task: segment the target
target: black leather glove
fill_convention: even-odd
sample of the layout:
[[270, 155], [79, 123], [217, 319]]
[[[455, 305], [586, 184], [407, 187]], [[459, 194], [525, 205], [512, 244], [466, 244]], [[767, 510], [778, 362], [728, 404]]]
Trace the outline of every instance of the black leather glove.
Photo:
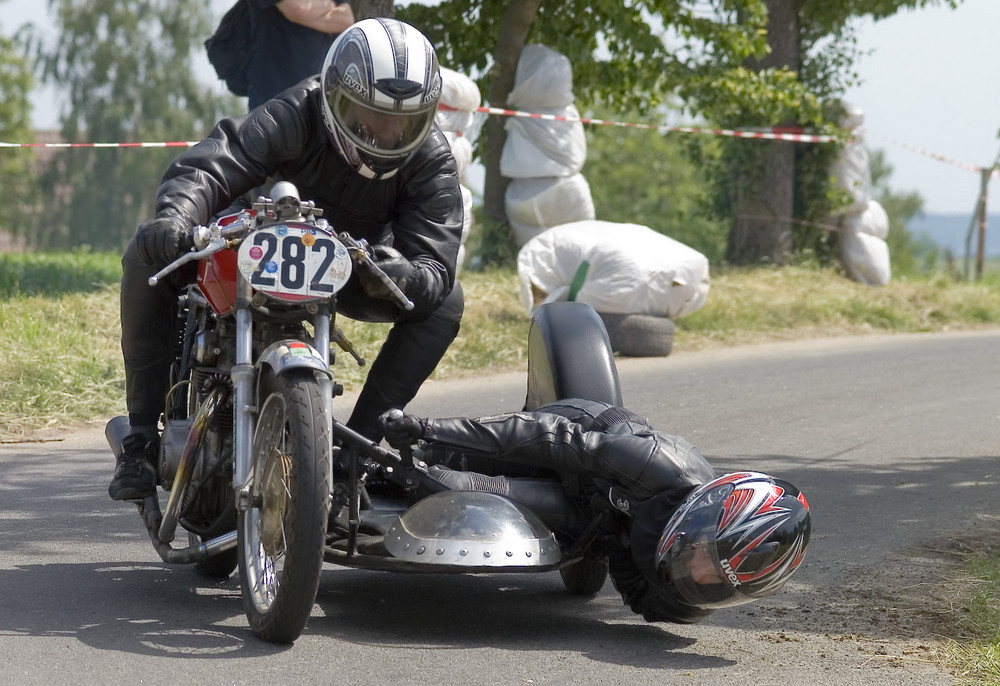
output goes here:
[[418, 418], [404, 414], [401, 410], [393, 409], [384, 413], [378, 418], [383, 430], [383, 434], [389, 445], [398, 450], [410, 447], [423, 436], [424, 428], [422, 421]]
[[[395, 249], [389, 246], [379, 244], [371, 247], [371, 259], [379, 269], [381, 269], [405, 294], [416, 273], [416, 267]], [[392, 299], [392, 295], [389, 289], [370, 268], [360, 268], [359, 273], [359, 278], [364, 291], [372, 298]]]
[[184, 224], [181, 220], [171, 217], [160, 217], [141, 223], [136, 231], [136, 248], [139, 259], [148, 266], [157, 267], [162, 267], [176, 259], [180, 254], [191, 249], [194, 245], [192, 229]]

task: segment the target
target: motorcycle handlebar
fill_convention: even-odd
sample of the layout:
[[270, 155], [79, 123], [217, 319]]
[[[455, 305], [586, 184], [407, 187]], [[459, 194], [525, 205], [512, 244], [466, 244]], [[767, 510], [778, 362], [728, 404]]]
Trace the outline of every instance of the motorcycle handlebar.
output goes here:
[[228, 245], [228, 240], [220, 236], [215, 238], [204, 248], [200, 250], [185, 253], [152, 276], [148, 280], [149, 286], [156, 286], [160, 280], [185, 264], [202, 259], [224, 248]]
[[379, 280], [391, 294], [391, 299], [408, 312], [414, 308], [414, 304], [402, 291], [399, 287], [378, 265], [372, 258], [368, 250], [368, 243], [364, 240], [357, 240], [344, 231], [338, 235], [339, 240], [345, 244], [359, 268], [367, 270]]
[[[200, 249], [185, 253], [148, 279], [149, 286], [156, 286], [161, 279], [188, 263], [200, 260], [230, 246], [230, 238], [237, 238], [252, 227], [251, 221], [246, 216], [243, 220], [222, 228], [215, 223], [208, 227], [198, 226], [193, 227], [193, 237], [196, 246], [205, 246]], [[360, 269], [364, 269], [377, 278], [390, 294], [391, 300], [408, 312], [414, 308], [414, 304], [402, 291], [399, 287], [378, 265], [372, 258], [365, 240], [357, 240], [344, 231], [336, 236], [348, 248], [354, 262]]]

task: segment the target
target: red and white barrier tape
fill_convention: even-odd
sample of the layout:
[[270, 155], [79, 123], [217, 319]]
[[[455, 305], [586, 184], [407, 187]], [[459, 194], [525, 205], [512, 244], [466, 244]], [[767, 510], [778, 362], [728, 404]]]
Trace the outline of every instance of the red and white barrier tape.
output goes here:
[[0, 142], [0, 148], [157, 148], [190, 147], [198, 143], [189, 141], [175, 141], [173, 142], [145, 142], [123, 143], [63, 143], [59, 142], [47, 143], [14, 143]]
[[[550, 121], [572, 122], [656, 131], [663, 133], [671, 132], [701, 134], [740, 138], [819, 143], [835, 142], [837, 138], [831, 135], [806, 134], [799, 127], [773, 127], [767, 130], [737, 129], [726, 129], [686, 126], [673, 126], [616, 121], [601, 119], [537, 113], [483, 106], [472, 111], [493, 115], [518, 117]], [[192, 147], [197, 141], [176, 141], [172, 142], [98, 143], [16, 143], [0, 142], [0, 148], [159, 148]], [[985, 168], [952, 159], [925, 149], [881, 136], [875, 136], [890, 143], [932, 158], [979, 174]], [[459, 111], [457, 107], [441, 104], [438, 108], [443, 111]], [[1000, 169], [993, 171], [993, 176], [1000, 176]]]
[[[615, 121], [600, 119], [536, 113], [492, 107], [478, 107], [475, 111], [493, 115], [535, 119], [600, 125], [651, 130], [655, 130], [661, 133], [676, 132], [705, 134], [743, 138], [806, 142], [828, 143], [837, 140], [834, 136], [803, 133], [803, 129], [796, 127], [774, 127], [768, 130], [724, 129], [684, 126], [672, 126]], [[439, 109], [446, 111], [459, 111], [455, 108], [447, 105], [439, 105]]]

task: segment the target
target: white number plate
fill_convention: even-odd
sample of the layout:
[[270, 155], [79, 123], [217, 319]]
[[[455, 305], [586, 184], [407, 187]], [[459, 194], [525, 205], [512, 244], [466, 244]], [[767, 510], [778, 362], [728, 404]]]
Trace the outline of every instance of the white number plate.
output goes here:
[[244, 240], [240, 246], [238, 264], [240, 271], [255, 289], [276, 297], [295, 300], [307, 298], [327, 298], [342, 288], [351, 274], [351, 259], [345, 246], [335, 237], [307, 225], [301, 226], [278, 224], [260, 229]]

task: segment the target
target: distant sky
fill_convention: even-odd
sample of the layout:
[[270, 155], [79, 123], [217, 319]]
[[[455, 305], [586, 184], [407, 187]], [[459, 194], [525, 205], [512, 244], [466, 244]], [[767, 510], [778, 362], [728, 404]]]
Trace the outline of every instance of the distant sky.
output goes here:
[[[865, 111], [866, 145], [884, 151], [893, 170], [889, 186], [898, 191], [920, 193], [926, 213], [972, 213], [979, 188], [978, 174], [909, 149], [913, 147], [962, 163], [979, 166], [991, 166], [1000, 151], [1000, 67], [996, 62], [996, 47], [1000, 30], [1000, 0], [964, 0], [957, 10], [938, 8], [904, 11], [876, 24], [868, 20], [859, 25], [860, 49], [872, 52], [856, 66], [863, 83], [847, 92], [846, 99]], [[46, 0], [0, 0], [0, 28], [7, 34], [29, 20], [41, 25], [50, 24]], [[53, 93], [39, 93], [35, 100], [35, 126], [52, 129], [57, 121]], [[206, 87], [222, 88], [205, 60], [199, 59], [198, 68], [205, 73]], [[992, 211], [1000, 207], [1000, 179], [994, 178], [989, 187]], [[209, 0], [218, 17], [233, 0]]]
[[[1000, 66], [995, 59], [1000, 26], [1000, 0], [964, 0], [956, 10], [939, 8], [903, 11], [884, 21], [862, 23], [859, 33], [860, 48], [875, 51], [857, 65], [863, 83], [846, 94], [846, 99], [864, 110], [867, 147], [883, 149], [893, 170], [889, 186], [898, 191], [916, 191], [923, 197], [926, 212], [972, 213], [979, 191], [980, 179], [976, 173], [913, 151], [892, 141], [923, 149], [959, 162], [984, 167], [992, 165], [1000, 152]], [[991, 212], [1000, 208], [1000, 179], [994, 176], [989, 186]]]

